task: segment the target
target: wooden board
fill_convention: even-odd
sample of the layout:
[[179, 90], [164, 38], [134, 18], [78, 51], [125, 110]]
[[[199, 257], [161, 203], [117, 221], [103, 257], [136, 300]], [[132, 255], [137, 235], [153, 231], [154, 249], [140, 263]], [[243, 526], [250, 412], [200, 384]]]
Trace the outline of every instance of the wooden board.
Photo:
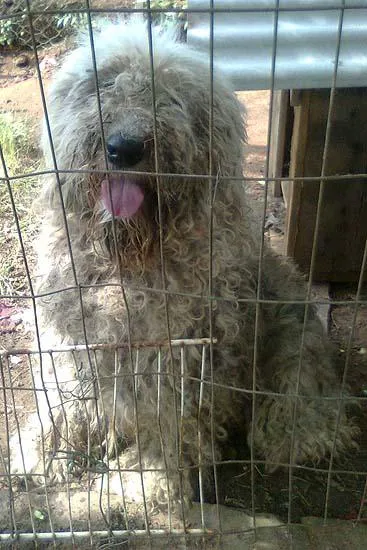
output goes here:
[[[337, 90], [331, 115], [330, 140], [328, 148], [324, 152], [326, 129], [329, 107], [330, 90], [317, 90], [303, 91], [295, 96], [294, 121], [291, 150], [290, 177], [321, 176], [323, 157], [325, 153], [325, 175], [363, 174], [367, 172], [367, 89], [363, 88]], [[320, 222], [317, 241], [313, 279], [319, 281], [358, 281], [367, 234], [367, 180], [362, 177], [354, 180], [343, 179], [325, 181], [320, 209]], [[286, 230], [286, 253], [294, 258], [305, 272], [309, 272], [320, 187], [319, 181], [300, 181], [286, 184], [284, 188], [288, 204]]]
[[[286, 175], [286, 169], [289, 165], [289, 157], [288, 153], [290, 144], [293, 121], [293, 113], [290, 106], [288, 89], [273, 92], [272, 109], [271, 132], [269, 159], [269, 178], [279, 178]], [[281, 183], [279, 181], [274, 183], [273, 189], [275, 197], [281, 197]]]

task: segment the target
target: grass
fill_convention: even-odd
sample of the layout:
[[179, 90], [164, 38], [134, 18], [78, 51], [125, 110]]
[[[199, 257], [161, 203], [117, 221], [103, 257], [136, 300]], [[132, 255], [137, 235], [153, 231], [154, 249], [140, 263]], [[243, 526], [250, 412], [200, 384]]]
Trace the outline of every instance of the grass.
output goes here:
[[[34, 146], [36, 139], [34, 133], [34, 125], [31, 120], [24, 120], [12, 113], [0, 113], [0, 140], [8, 176], [20, 176], [8, 184], [6, 180], [0, 180], [0, 295], [19, 294], [29, 290], [27, 282], [25, 266], [22, 254], [16, 223], [16, 217], [18, 220], [22, 238], [29, 263], [32, 268], [34, 264], [34, 254], [31, 244], [37, 233], [37, 227], [33, 220], [32, 211], [32, 204], [40, 185], [37, 177], [21, 177], [22, 175], [33, 171], [39, 166], [39, 155], [37, 150]], [[1, 164], [0, 169], [0, 176], [4, 177], [4, 171]], [[12, 206], [11, 195], [14, 201], [15, 213]]]
[[[164, 27], [171, 24], [182, 25], [182, 29], [186, 31], [187, 23], [187, 14], [184, 12], [168, 12], [170, 11], [156, 14], [153, 13], [153, 20], [160, 23]], [[188, 7], [188, 3], [187, 0], [151, 0], [150, 4], [151, 8], [156, 9], [184, 9]], [[147, 7], [147, 2], [145, 2], [143, 7]]]

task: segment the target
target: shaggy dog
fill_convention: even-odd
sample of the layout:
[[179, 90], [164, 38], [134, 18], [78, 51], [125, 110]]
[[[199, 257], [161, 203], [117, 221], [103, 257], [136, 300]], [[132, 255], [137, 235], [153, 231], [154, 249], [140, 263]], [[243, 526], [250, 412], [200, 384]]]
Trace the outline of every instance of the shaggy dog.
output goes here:
[[[176, 43], [169, 34], [153, 31], [153, 65], [150, 58], [147, 27], [131, 25], [110, 27], [95, 37], [96, 76], [89, 43], [83, 45], [69, 56], [51, 88], [48, 109], [55, 160], [50, 151], [48, 131], [44, 131], [43, 146], [48, 166], [60, 172], [50, 176], [42, 197], [43, 231], [38, 246], [40, 271], [37, 305], [40, 346], [55, 353], [45, 354], [35, 368], [38, 413], [22, 436], [24, 452], [13, 458], [12, 470], [42, 478], [64, 480], [70, 473], [88, 469], [101, 474], [104, 484], [132, 499], [142, 497], [162, 505], [193, 497], [193, 477], [223, 458], [229, 433], [254, 444], [254, 457], [263, 459], [270, 470], [281, 463], [314, 461], [351, 445], [354, 431], [339, 400], [341, 388], [332, 364], [329, 344], [312, 305], [305, 310], [306, 285], [294, 265], [265, 247], [260, 255], [261, 230], [256, 231], [241, 177], [246, 133], [242, 109], [226, 81], [216, 70], [211, 94], [208, 59], [186, 45]], [[186, 346], [182, 360], [180, 348], [165, 345], [170, 339], [214, 339], [203, 359], [201, 344]], [[99, 348], [64, 352], [61, 347], [103, 343]], [[135, 343], [161, 343], [161, 347], [145, 345], [136, 350]]]

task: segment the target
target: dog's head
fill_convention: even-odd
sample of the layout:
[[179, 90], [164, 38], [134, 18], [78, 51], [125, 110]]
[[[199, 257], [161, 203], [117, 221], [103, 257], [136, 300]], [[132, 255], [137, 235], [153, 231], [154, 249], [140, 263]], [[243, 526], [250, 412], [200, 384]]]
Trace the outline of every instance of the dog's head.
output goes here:
[[[210, 157], [213, 175], [232, 176], [241, 174], [242, 148], [245, 135], [242, 110], [234, 95], [220, 76], [215, 71], [211, 95], [209, 58], [173, 40], [172, 34], [153, 31], [153, 47], [150, 51], [146, 25], [112, 25], [95, 37], [95, 65], [89, 41], [72, 53], [60, 71], [51, 89], [48, 107], [51, 131], [58, 170], [77, 171], [59, 174], [66, 209], [88, 220], [88, 226], [94, 238], [104, 241], [111, 250], [127, 257], [130, 251], [144, 257], [158, 240], [158, 224], [163, 222], [164, 234], [178, 228], [180, 220], [189, 220], [208, 197], [209, 187], [208, 180], [200, 176], [209, 174]], [[48, 134], [44, 131], [44, 150], [51, 164]], [[50, 197], [57, 192], [57, 182], [53, 182]]]

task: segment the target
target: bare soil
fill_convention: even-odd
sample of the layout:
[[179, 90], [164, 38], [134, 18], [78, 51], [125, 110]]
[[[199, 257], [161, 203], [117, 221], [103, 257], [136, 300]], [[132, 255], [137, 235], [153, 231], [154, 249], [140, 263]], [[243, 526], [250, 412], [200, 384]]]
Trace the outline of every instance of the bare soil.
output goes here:
[[[257, 467], [254, 480], [249, 467], [220, 467], [220, 501], [226, 504], [251, 511], [251, 489], [255, 486], [255, 505], [258, 512], [272, 512], [287, 520], [291, 504], [291, 521], [299, 521], [302, 516], [324, 514], [326, 488], [329, 480], [331, 489], [328, 502], [328, 516], [346, 519], [355, 519], [360, 509], [367, 463], [366, 407], [352, 410], [361, 425], [360, 448], [336, 463], [333, 467], [343, 473], [334, 473], [328, 481], [327, 473], [328, 463], [318, 465], [325, 470], [317, 472], [299, 469], [293, 470], [291, 500], [289, 496], [289, 470], [278, 471], [274, 474], [269, 474]], [[37, 139], [40, 118], [43, 110], [33, 56], [28, 52], [0, 52], [0, 111], [11, 111], [34, 120], [35, 135]], [[348, 373], [347, 380], [356, 396], [365, 396], [367, 389], [367, 314], [366, 307], [361, 307], [357, 317], [357, 329], [353, 339], [349, 338], [354, 310], [352, 305], [332, 306], [330, 318], [330, 335], [339, 350], [339, 359], [342, 369], [347, 358]], [[264, 176], [267, 147], [267, 131], [270, 95], [268, 91], [241, 92], [240, 99], [246, 103], [248, 114], [248, 142], [246, 168], [246, 175], [255, 179], [248, 187], [252, 198], [263, 205], [264, 184], [261, 180]], [[0, 296], [0, 350], [30, 346], [33, 338], [31, 326], [26, 322], [30, 309], [29, 303], [7, 299]], [[0, 386], [10, 387], [10, 382], [16, 390], [16, 413], [22, 425], [33, 406], [33, 398], [28, 392], [19, 390], [30, 386], [29, 366], [24, 357], [20, 356], [20, 360], [3, 365]], [[5, 428], [15, 429], [15, 414], [12, 392], [4, 390], [0, 399], [0, 442], [7, 455]], [[60, 62], [60, 58], [69, 46], [64, 43], [43, 50], [40, 54], [44, 86], [47, 91], [50, 78]], [[281, 200], [270, 197], [267, 209], [267, 219], [272, 220], [268, 227], [268, 237], [282, 239], [283, 231], [284, 207]], [[353, 300], [356, 288], [334, 285], [331, 289], [331, 299]], [[250, 457], [245, 445], [238, 450], [238, 442], [233, 442], [233, 454]], [[7, 221], [0, 220], [0, 229]], [[0, 485], [6, 488], [6, 479]]]

